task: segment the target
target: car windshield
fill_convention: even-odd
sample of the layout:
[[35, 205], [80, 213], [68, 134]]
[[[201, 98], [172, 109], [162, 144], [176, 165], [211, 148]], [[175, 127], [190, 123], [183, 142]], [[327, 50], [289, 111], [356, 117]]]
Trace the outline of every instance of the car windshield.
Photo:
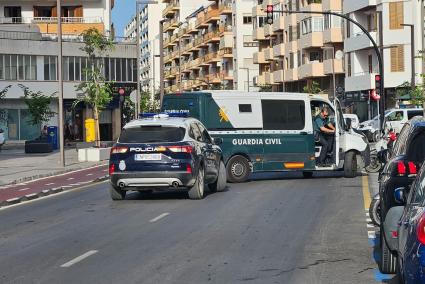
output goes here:
[[[391, 110], [386, 110], [385, 113], [385, 115], [386, 117]], [[374, 117], [373, 120], [378, 120], [379, 119], [379, 115], [378, 115]]]
[[144, 143], [167, 142], [176, 142], [180, 141], [184, 138], [185, 134], [185, 129], [181, 127], [165, 126], [156, 126], [143, 126], [127, 128], [123, 129], [123, 130], [119, 139], [119, 143]]

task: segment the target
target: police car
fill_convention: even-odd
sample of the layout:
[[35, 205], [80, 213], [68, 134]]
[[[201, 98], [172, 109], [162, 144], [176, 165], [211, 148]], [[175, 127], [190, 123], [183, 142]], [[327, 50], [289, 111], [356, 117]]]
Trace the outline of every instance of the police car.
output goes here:
[[212, 139], [203, 124], [194, 118], [182, 117], [182, 115], [152, 114], [145, 114], [143, 118], [131, 122], [125, 125], [117, 142], [111, 150], [109, 168], [111, 186], [110, 191], [112, 200], [121, 200], [125, 198], [126, 192], [130, 190], [139, 191], [146, 191], [166, 189], [187, 190], [191, 199], [202, 199], [204, 195], [204, 187], [206, 183], [212, 192], [225, 190], [226, 184], [226, 171], [221, 150], [218, 145], [222, 143], [222, 138]]

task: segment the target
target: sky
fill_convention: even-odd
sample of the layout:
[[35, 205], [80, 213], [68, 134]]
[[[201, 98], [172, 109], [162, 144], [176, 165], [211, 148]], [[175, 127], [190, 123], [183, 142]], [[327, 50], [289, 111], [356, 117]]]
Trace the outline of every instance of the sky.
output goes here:
[[126, 25], [131, 19], [135, 14], [135, 0], [116, 0], [115, 5], [112, 11], [112, 20], [114, 24], [116, 35], [118, 37], [123, 37], [124, 32], [124, 28]]

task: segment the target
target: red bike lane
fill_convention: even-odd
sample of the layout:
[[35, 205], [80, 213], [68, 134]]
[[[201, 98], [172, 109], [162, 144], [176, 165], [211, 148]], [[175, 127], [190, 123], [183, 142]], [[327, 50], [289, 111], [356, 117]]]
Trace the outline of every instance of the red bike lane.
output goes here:
[[28, 200], [75, 188], [85, 185], [98, 180], [106, 179], [108, 174], [108, 165], [101, 165], [93, 167], [74, 171], [66, 173], [38, 179], [31, 181], [3, 186], [0, 186], [0, 206], [6, 206]]

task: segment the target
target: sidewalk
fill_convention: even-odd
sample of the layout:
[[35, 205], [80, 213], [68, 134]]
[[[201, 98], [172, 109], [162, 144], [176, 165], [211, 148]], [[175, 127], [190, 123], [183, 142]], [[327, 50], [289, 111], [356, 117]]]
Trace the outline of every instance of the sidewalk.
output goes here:
[[64, 168], [59, 165], [60, 156], [58, 150], [52, 153], [42, 154], [25, 154], [23, 149], [5, 149], [0, 152], [0, 186], [15, 183], [23, 182], [43, 177], [52, 176], [71, 171], [92, 167], [98, 165], [102, 165], [107, 163], [107, 161], [99, 162], [78, 162], [77, 150], [73, 149], [68, 149], [65, 151], [66, 167]]

